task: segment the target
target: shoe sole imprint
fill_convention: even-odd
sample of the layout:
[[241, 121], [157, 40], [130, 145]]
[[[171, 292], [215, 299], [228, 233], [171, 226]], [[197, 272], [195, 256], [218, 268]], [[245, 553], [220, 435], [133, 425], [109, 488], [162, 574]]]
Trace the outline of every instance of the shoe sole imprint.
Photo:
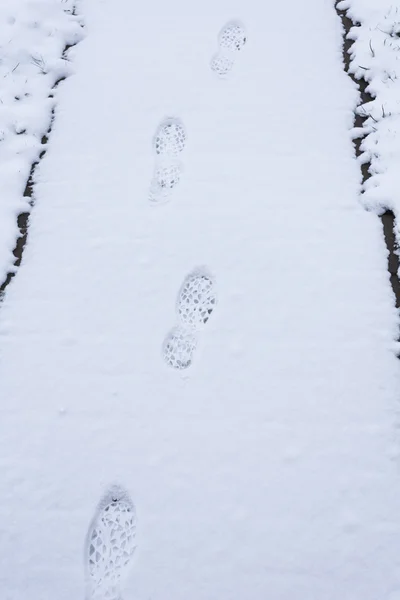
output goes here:
[[119, 485], [112, 485], [103, 496], [99, 503], [87, 533], [85, 548], [86, 600], [121, 600], [120, 584], [127, 571], [136, 547], [135, 539], [136, 531], [136, 514], [135, 507], [127, 491]]
[[247, 40], [244, 24], [239, 21], [233, 20], [224, 25], [218, 36], [218, 42], [222, 52], [226, 51], [230, 53], [236, 53], [241, 51], [245, 45]]
[[177, 315], [181, 326], [193, 331], [199, 331], [204, 328], [215, 308], [217, 303], [216, 287], [212, 276], [205, 268], [198, 268], [191, 272], [185, 279], [179, 293], [177, 303]]
[[177, 157], [185, 148], [187, 136], [185, 128], [182, 121], [178, 118], [167, 118], [160, 123], [155, 133], [153, 141], [153, 147], [154, 151], [157, 156], [164, 156]]

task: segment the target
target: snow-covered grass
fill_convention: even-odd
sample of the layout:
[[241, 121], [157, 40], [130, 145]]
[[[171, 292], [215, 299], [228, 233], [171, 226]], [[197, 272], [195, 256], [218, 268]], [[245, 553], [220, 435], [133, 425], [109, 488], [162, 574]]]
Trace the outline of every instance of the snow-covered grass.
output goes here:
[[7, 272], [12, 272], [15, 259], [13, 252], [18, 234], [17, 215], [30, 210], [31, 199], [25, 189], [33, 165], [39, 158], [44, 149], [47, 140], [45, 136], [50, 126], [55, 105], [56, 83], [70, 74], [70, 67], [65, 50], [80, 40], [83, 32], [80, 17], [76, 15], [75, 0], [2, 0], [0, 7], [0, 178], [1, 184], [0, 207], [0, 285], [4, 280]]
[[372, 0], [344, 0], [337, 5], [339, 9], [345, 10], [355, 25], [347, 36], [354, 41], [351, 47], [350, 73], [358, 80], [364, 79], [368, 84], [366, 91], [372, 98], [358, 106], [359, 114], [366, 117], [361, 131], [355, 130], [354, 134], [364, 136], [361, 145], [361, 161], [369, 164], [370, 177], [363, 185], [363, 199], [368, 209], [374, 209], [381, 213], [390, 208], [398, 216], [400, 209], [400, 33], [400, 2], [394, 3], [387, 0], [376, 2]]

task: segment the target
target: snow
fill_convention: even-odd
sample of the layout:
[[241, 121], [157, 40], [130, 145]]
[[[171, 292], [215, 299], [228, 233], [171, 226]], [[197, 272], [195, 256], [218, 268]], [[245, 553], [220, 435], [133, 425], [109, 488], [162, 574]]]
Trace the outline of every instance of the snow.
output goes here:
[[362, 161], [371, 163], [370, 172], [372, 176], [365, 184], [363, 190], [363, 200], [367, 208], [382, 212], [389, 208], [399, 215], [400, 203], [400, 137], [400, 6], [387, 1], [377, 3], [370, 0], [346, 0], [339, 3], [339, 7], [347, 10], [349, 16], [357, 26], [353, 27], [348, 38], [355, 40], [351, 50], [351, 72], [359, 79], [364, 78], [368, 83], [367, 91], [372, 95], [373, 100], [359, 106], [359, 112], [367, 117], [361, 133], [365, 136], [362, 142]]
[[[140, 6], [124, 0], [83, 0], [80, 9], [87, 36], [69, 54], [75, 72], [57, 87], [54, 123], [48, 149], [35, 174], [35, 202], [22, 266], [9, 286], [0, 312], [1, 450], [0, 532], [4, 550], [0, 568], [0, 586], [5, 600], [68, 600], [85, 596], [95, 598], [113, 558], [120, 558], [125, 522], [129, 530], [128, 555], [122, 591], [123, 600], [242, 600], [246, 598], [290, 600], [395, 600], [400, 593], [398, 439], [399, 366], [393, 350], [399, 323], [388, 276], [386, 251], [379, 220], [359, 203], [360, 170], [349, 136], [358, 91], [342, 68], [342, 28], [332, 3], [309, 0], [306, 19], [303, 4], [294, 0], [262, 6], [258, 0], [208, 0], [200, 5], [152, 0]], [[185, 141], [183, 151], [161, 158], [178, 162], [181, 176], [162, 203], [148, 197], [159, 157], [153, 143], [165, 118], [184, 125]], [[220, 33], [231, 21], [243, 23], [247, 40], [223, 78], [211, 68]], [[186, 369], [166, 359], [166, 335], [177, 327], [191, 358]], [[103, 556], [91, 571], [88, 542], [95, 530], [107, 539]], [[103, 600], [117, 600], [120, 580], [113, 570]], [[117, 514], [108, 521], [103, 511], [115, 501]], [[134, 513], [137, 517], [136, 548], [133, 552]], [[113, 500], [115, 481], [125, 490]]]
[[1, 186], [0, 209], [0, 283], [4, 281], [7, 272], [13, 271], [15, 241], [19, 234], [17, 226], [17, 214], [30, 210], [30, 198], [24, 192], [32, 166], [46, 146], [43, 138], [49, 129], [53, 109], [56, 101], [52, 90], [57, 82], [68, 75], [70, 71], [69, 64], [63, 54], [65, 47], [76, 43], [83, 37], [79, 19], [74, 13], [71, 0], [2, 0], [0, 7], [0, 120], [0, 176]]

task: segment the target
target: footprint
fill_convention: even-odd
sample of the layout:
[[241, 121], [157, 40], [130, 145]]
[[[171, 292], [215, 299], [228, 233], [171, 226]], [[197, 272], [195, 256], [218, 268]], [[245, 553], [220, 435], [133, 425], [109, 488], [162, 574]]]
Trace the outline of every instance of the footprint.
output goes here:
[[185, 128], [181, 120], [177, 118], [167, 118], [160, 123], [155, 133], [153, 141], [153, 148], [156, 159], [154, 172], [150, 187], [149, 196], [149, 202], [156, 204], [160, 204], [166, 202], [181, 179], [183, 171], [182, 165], [178, 158], [185, 148], [187, 136]]
[[179, 327], [176, 327], [169, 332], [164, 341], [163, 348], [163, 357], [167, 365], [178, 370], [183, 370], [189, 367], [192, 363], [193, 355], [197, 345], [196, 337], [191, 332]]
[[224, 77], [230, 73], [235, 63], [237, 54], [242, 50], [247, 41], [245, 29], [244, 25], [239, 21], [233, 20], [224, 25], [224, 26], [219, 33], [218, 38], [219, 51], [212, 57], [210, 64], [212, 70], [217, 73], [220, 77]]
[[214, 279], [205, 268], [197, 268], [186, 277], [179, 291], [176, 308], [179, 324], [168, 333], [163, 343], [162, 352], [164, 360], [168, 366], [181, 371], [191, 366], [197, 345], [197, 339], [196, 332], [203, 330], [217, 304], [217, 299]]
[[177, 118], [167, 118], [159, 124], [155, 134], [153, 144], [155, 152], [157, 156], [163, 156], [176, 157], [184, 150], [187, 136], [184, 126], [181, 120]]
[[222, 52], [231, 52], [236, 53], [243, 49], [243, 48], [246, 43], [246, 34], [244, 26], [240, 21], [233, 20], [227, 23], [221, 30], [218, 37], [218, 42]]
[[98, 506], [87, 533], [85, 548], [86, 592], [86, 600], [121, 600], [121, 582], [126, 574], [136, 546], [135, 540], [136, 528], [136, 514], [134, 505], [127, 491], [120, 486], [114, 485], [103, 496]]
[[192, 330], [199, 330], [203, 329], [215, 308], [217, 299], [216, 294], [215, 285], [211, 275], [209, 275], [205, 270], [197, 269], [187, 276], [183, 284], [178, 297], [177, 308], [178, 318], [182, 326]]

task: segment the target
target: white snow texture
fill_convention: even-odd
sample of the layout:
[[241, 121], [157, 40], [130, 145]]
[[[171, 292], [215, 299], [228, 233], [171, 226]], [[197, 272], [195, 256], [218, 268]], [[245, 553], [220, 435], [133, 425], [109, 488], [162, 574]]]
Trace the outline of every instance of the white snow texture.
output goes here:
[[48, 131], [58, 91], [53, 89], [56, 83], [70, 74], [70, 65], [63, 53], [67, 45], [72, 46], [82, 38], [82, 30], [80, 18], [74, 14], [74, 2], [70, 0], [2, 0], [0, 4], [0, 178], [1, 185], [0, 204], [0, 283], [4, 280], [6, 273], [13, 270], [14, 257], [13, 251], [18, 234], [17, 215], [30, 210], [30, 198], [23, 195], [32, 165], [46, 146], [41, 141]]
[[[395, 353], [400, 321], [387, 271], [387, 254], [379, 218], [367, 208], [400, 207], [398, 10], [396, 3], [376, 0], [345, 0], [341, 4], [360, 25], [353, 28], [352, 72], [367, 78], [374, 101], [361, 108], [370, 115], [364, 126], [363, 159], [371, 161], [373, 173], [359, 202], [361, 171], [351, 140], [358, 91], [343, 67], [343, 30], [333, 1], [204, 0], [200, 3], [115, 0], [0, 0], [0, 274], [3, 279], [13, 266], [18, 214], [30, 210], [29, 233], [21, 264], [0, 302], [0, 600], [400, 600], [399, 362]], [[34, 202], [23, 193], [32, 166], [46, 149], [34, 173]], [[48, 143], [43, 139], [55, 114]]]
[[367, 207], [382, 212], [386, 209], [392, 209], [396, 215], [400, 215], [400, 42], [400, 4], [387, 0], [344, 0], [338, 4], [339, 8], [347, 10], [348, 15], [357, 25], [352, 28], [348, 38], [354, 40], [351, 50], [351, 71], [357, 79], [364, 78], [368, 83], [367, 90], [374, 99], [358, 107], [358, 111], [367, 118], [361, 131], [354, 131], [354, 136], [365, 135], [361, 147], [363, 154], [361, 158], [362, 162], [370, 162], [371, 178], [364, 184], [363, 199]]

